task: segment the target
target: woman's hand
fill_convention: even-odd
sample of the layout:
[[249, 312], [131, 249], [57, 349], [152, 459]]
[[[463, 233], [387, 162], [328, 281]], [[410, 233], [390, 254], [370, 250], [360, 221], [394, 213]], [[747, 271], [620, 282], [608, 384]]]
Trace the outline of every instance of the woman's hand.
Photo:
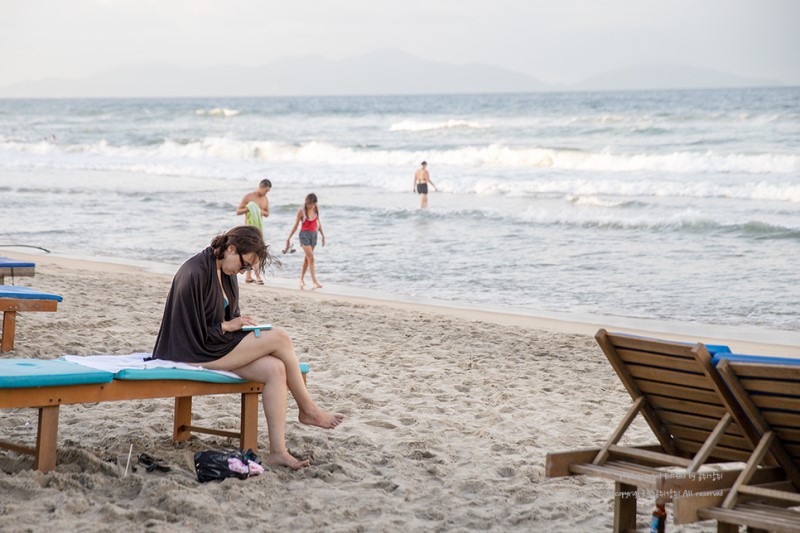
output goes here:
[[240, 316], [234, 318], [231, 320], [226, 322], [222, 322], [221, 327], [223, 332], [229, 332], [242, 330], [243, 326], [250, 325], [257, 325], [257, 322], [253, 320], [251, 316]]

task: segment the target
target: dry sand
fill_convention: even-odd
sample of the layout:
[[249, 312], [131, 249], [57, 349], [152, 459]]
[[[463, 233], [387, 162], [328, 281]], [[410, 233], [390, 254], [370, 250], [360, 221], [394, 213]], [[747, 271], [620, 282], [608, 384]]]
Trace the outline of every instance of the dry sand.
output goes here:
[[[299, 472], [270, 467], [260, 478], [198, 484], [190, 458], [195, 451], [235, 447], [227, 438], [199, 435], [180, 445], [171, 441], [173, 400], [119, 402], [61, 407], [58, 467], [46, 475], [31, 470], [32, 458], [0, 450], [0, 530], [5, 531], [281, 531], [599, 531], [611, 529], [613, 483], [581, 477], [545, 479], [544, 459], [547, 452], [602, 444], [631, 402], [591, 335], [597, 327], [505, 315], [373, 301], [241, 284], [242, 309], [253, 316], [283, 327], [291, 333], [299, 357], [312, 365], [308, 388], [321, 406], [346, 414], [345, 424], [330, 432], [298, 424], [292, 401], [287, 418], [288, 446], [297, 456], [313, 458], [313, 466]], [[20, 313], [18, 320], [15, 351], [1, 357], [55, 358], [64, 354], [123, 354], [152, 350], [171, 277], [119, 266], [36, 256], [37, 276], [15, 281], [64, 296], [57, 313]], [[238, 427], [238, 397], [228, 395], [195, 399], [195, 416], [202, 425]], [[0, 412], [0, 439], [33, 443], [36, 411], [21, 409]], [[134, 456], [143, 451], [167, 461], [174, 469], [168, 474], [139, 471], [123, 478], [114, 460], [133, 444]], [[741, 352], [782, 353], [800, 348], [730, 344]], [[641, 419], [631, 429], [632, 443], [654, 442]], [[638, 526], [644, 531], [654, 502], [644, 499], [639, 504]], [[715, 526], [707, 522], [670, 531], [711, 531]], [[259, 448], [267, 449], [266, 423], [259, 424]]]

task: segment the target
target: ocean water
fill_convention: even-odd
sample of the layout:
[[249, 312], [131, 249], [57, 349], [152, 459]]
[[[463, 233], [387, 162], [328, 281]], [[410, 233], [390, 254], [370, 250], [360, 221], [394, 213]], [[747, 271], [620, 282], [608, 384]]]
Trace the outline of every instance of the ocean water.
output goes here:
[[[0, 100], [0, 244], [39, 245], [55, 253], [81, 257], [112, 257], [176, 265], [206, 245], [213, 235], [242, 221], [234, 213], [241, 197], [267, 176], [273, 183], [265, 235], [280, 250], [306, 193], [316, 192], [329, 246], [317, 250], [319, 280], [327, 286], [379, 291], [399, 298], [427, 300], [531, 314], [605, 317], [800, 332], [800, 88], [770, 89], [433, 96], [69, 100]], [[420, 210], [412, 189], [413, 173], [424, 158], [439, 192], [430, 194], [430, 209]], [[298, 276], [302, 253], [282, 256], [283, 266], [275, 275], [290, 280]]]

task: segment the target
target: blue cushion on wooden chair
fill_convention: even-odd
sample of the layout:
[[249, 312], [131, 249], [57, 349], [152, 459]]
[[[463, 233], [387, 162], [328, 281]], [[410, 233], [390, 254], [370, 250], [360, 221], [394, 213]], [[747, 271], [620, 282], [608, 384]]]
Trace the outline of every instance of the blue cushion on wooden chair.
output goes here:
[[60, 302], [64, 299], [59, 295], [44, 292], [33, 289], [29, 287], [6, 285], [0, 285], [0, 298], [32, 299], [41, 300], [55, 300]]
[[763, 364], [800, 365], [800, 358], [773, 356], [724, 353], [718, 353], [713, 356], [712, 359], [713, 364], [716, 365], [724, 359], [733, 362], [749, 362]]
[[107, 383], [113, 381], [114, 373], [95, 369], [77, 364], [59, 360], [17, 359], [0, 359], [0, 388], [19, 388], [102, 383]]
[[26, 261], [17, 260], [12, 258], [0, 256], [0, 268], [35, 268], [35, 263]]

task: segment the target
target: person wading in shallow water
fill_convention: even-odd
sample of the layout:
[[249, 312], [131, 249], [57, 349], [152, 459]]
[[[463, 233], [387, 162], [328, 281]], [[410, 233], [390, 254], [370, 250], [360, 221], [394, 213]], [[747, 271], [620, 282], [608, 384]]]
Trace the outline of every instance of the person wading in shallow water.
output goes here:
[[420, 196], [420, 208], [426, 208], [428, 205], [428, 183], [432, 186], [434, 190], [439, 191], [431, 180], [427, 168], [427, 162], [423, 161], [420, 168], [415, 172], [414, 179], [413, 191], [418, 193]]
[[287, 250], [291, 245], [291, 239], [300, 224], [299, 240], [305, 255], [300, 275], [300, 280], [299, 284], [301, 289], [305, 287], [305, 279], [306, 270], [310, 272], [314, 288], [323, 288], [316, 278], [314, 249], [317, 243], [317, 231], [321, 235], [322, 241], [322, 246], [325, 246], [326, 242], [319, 215], [317, 196], [313, 193], [309, 193], [306, 197], [303, 208], [299, 209], [294, 224], [286, 243]]
[[[238, 215], [245, 215], [245, 224], [256, 227], [261, 230], [263, 235], [263, 218], [269, 217], [269, 203], [267, 195], [271, 189], [272, 183], [267, 179], [263, 179], [256, 190], [245, 195], [238, 206], [236, 213]], [[248, 270], [245, 275], [245, 282], [250, 283], [257, 282], [260, 286], [264, 284], [259, 272]], [[255, 281], [251, 274], [255, 273]]]

